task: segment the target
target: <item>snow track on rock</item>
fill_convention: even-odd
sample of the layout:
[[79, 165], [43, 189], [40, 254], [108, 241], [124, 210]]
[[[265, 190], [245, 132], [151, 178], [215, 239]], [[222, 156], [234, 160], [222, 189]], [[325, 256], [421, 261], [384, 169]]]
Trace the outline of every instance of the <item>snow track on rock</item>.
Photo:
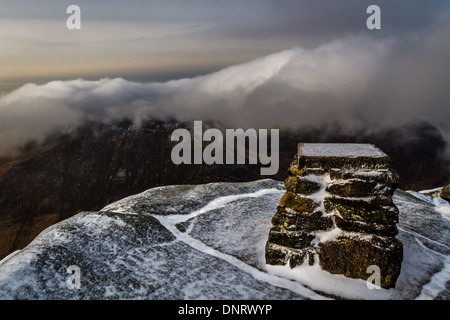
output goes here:
[[227, 254], [215, 249], [192, 237], [186, 232], [182, 232], [175, 226], [179, 223], [182, 223], [200, 215], [222, 207], [231, 202], [245, 198], [260, 197], [267, 194], [276, 193], [281, 193], [282, 191], [275, 189], [264, 189], [251, 193], [233, 195], [216, 198], [203, 207], [187, 215], [174, 215], [168, 216], [152, 215], [179, 240], [193, 248], [201, 252], [215, 257], [224, 260], [243, 271], [249, 274], [259, 281], [263, 281], [275, 286], [287, 289], [300, 295], [305, 298], [312, 299], [326, 299], [326, 297], [320, 295], [298, 282], [294, 281], [274, 275], [269, 274], [254, 267], [231, 255]]

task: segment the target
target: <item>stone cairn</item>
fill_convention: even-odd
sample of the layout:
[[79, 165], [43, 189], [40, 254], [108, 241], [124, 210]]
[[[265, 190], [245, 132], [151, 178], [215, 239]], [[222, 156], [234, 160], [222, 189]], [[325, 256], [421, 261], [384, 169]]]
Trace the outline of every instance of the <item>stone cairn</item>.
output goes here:
[[288, 177], [285, 181], [286, 192], [281, 199], [277, 211], [272, 220], [272, 225], [266, 246], [266, 263], [273, 265], [284, 265], [288, 263], [291, 268], [304, 263], [311, 265], [318, 262], [322, 269], [335, 274], [342, 274], [348, 277], [367, 280], [371, 275], [367, 268], [372, 265], [379, 267], [380, 286], [384, 288], [394, 287], [400, 272], [403, 255], [402, 243], [394, 237], [397, 235], [398, 210], [391, 198], [398, 182], [398, 175], [390, 170], [390, 158], [374, 145], [366, 144], [299, 144], [298, 152], [288, 171]]

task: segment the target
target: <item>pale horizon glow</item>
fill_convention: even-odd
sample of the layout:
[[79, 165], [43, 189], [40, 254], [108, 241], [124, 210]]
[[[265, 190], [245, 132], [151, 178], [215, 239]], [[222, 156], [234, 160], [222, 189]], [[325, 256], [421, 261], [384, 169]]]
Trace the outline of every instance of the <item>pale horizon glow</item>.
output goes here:
[[427, 1], [413, 0], [406, 4], [384, 0], [376, 1], [382, 8], [383, 29], [373, 32], [366, 29], [366, 7], [372, 3], [367, 0], [349, 0], [344, 3], [329, 0], [311, 1], [268, 0], [226, 1], [176, 0], [169, 2], [160, 0], [150, 1], [95, 1], [79, 0], [75, 2], [81, 9], [81, 30], [67, 30], [66, 23], [68, 16], [66, 9], [73, 2], [66, 0], [46, 0], [42, 1], [20, 0], [13, 2], [0, 0], [0, 93], [10, 91], [30, 82], [41, 84], [53, 80], [85, 79], [96, 80], [106, 77], [121, 77], [133, 81], [149, 81], [200, 75], [295, 47], [314, 49], [333, 40], [355, 35], [363, 35], [374, 39], [419, 36], [449, 11], [449, 4], [443, 0], [437, 0], [431, 4]]
[[219, 1], [186, 0], [162, 1], [126, 1], [112, 0], [107, 2], [78, 0], [81, 11], [81, 30], [67, 30], [66, 24], [68, 0], [49, 0], [41, 1], [21, 0], [7, 4], [0, 0], [0, 156], [15, 151], [31, 139], [41, 142], [56, 129], [66, 133], [89, 120], [107, 123], [127, 118], [138, 124], [147, 119], [174, 119], [180, 121], [206, 120], [219, 121], [232, 127], [277, 128], [319, 127], [331, 123], [338, 124], [350, 134], [361, 128], [372, 133], [383, 128], [406, 125], [416, 121], [428, 122], [439, 131], [450, 147], [449, 120], [448, 113], [450, 104], [448, 63], [450, 56], [450, 2], [444, 1], [410, 0], [407, 4], [385, 0], [378, 1], [382, 14], [381, 30], [368, 30], [366, 26], [368, 0], [349, 0], [344, 3], [332, 0], [304, 1], [275, 0]]

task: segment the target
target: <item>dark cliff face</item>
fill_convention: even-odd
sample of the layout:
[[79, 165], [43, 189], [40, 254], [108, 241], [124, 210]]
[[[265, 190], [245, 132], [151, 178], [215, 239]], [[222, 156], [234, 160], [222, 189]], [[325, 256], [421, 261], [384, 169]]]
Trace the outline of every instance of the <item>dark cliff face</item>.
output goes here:
[[174, 165], [171, 160], [171, 149], [177, 143], [170, 140], [171, 132], [181, 125], [172, 123], [149, 122], [138, 128], [126, 121], [118, 125], [104, 126], [95, 125], [91, 128], [86, 128], [76, 137], [55, 145], [36, 150], [27, 158], [7, 163], [0, 168], [0, 236], [2, 240], [0, 246], [0, 259], [12, 251], [22, 247], [30, 242], [38, 233], [51, 224], [69, 217], [82, 210], [95, 210], [126, 196], [140, 192], [154, 186], [191, 183], [195, 184], [217, 181], [246, 181], [260, 179], [259, 166], [232, 165]]
[[263, 178], [270, 178], [282, 181], [287, 178], [287, 170], [293, 158], [298, 142], [349, 142], [372, 143], [378, 146], [390, 156], [393, 168], [400, 173], [400, 188], [409, 189], [424, 189], [449, 183], [448, 165], [440, 156], [445, 144], [437, 133], [427, 127], [420, 136], [407, 145], [395, 140], [396, 132], [388, 132], [372, 136], [363, 135], [347, 136], [336, 131], [332, 134], [324, 134], [322, 130], [302, 132], [280, 132], [280, 168], [276, 176], [260, 176], [260, 165], [174, 165], [171, 160], [171, 150], [176, 143], [169, 140], [175, 128], [186, 127], [192, 131], [192, 123], [161, 122], [149, 121], [136, 128], [129, 120], [113, 125], [90, 124], [80, 128], [74, 136], [54, 137], [38, 148], [31, 145], [19, 158], [0, 160], [0, 258], [28, 244], [37, 234], [50, 225], [67, 218], [82, 210], [97, 210], [114, 201], [159, 185], [194, 184], [213, 182], [236, 182], [251, 181]]

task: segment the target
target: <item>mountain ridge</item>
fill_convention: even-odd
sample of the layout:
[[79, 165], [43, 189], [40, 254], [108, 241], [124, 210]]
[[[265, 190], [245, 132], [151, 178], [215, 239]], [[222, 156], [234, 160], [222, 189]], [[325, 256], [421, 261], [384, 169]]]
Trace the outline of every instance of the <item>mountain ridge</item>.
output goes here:
[[[118, 123], [109, 125], [92, 123], [76, 130], [73, 135], [55, 134], [42, 145], [30, 143], [19, 157], [3, 161], [0, 167], [0, 237], [5, 240], [0, 244], [0, 258], [27, 244], [44, 228], [84, 210], [98, 210], [109, 203], [150, 188], [162, 185], [252, 181], [261, 178], [259, 165], [175, 165], [171, 162], [170, 151], [175, 144], [169, 138], [175, 128], [186, 128], [192, 131], [192, 123], [149, 121], [137, 126], [131, 121], [125, 120]], [[342, 133], [338, 128], [309, 129], [299, 132], [280, 132], [280, 169], [274, 179], [284, 180], [295, 149], [298, 142], [369, 142], [378, 145], [392, 158], [394, 168], [400, 173], [401, 188], [419, 190], [446, 184], [450, 181], [447, 163], [441, 154], [445, 144], [436, 129], [429, 125], [423, 124], [409, 129], [400, 129], [373, 136], [361, 135], [350, 136]], [[392, 138], [406, 131], [410, 131], [411, 141], [405, 144]], [[222, 128], [219, 123], [204, 123], [205, 126]]]
[[[400, 211], [399, 237], [404, 245], [405, 251], [401, 274], [394, 289], [368, 290], [365, 281], [327, 273], [316, 266], [301, 265], [291, 269], [287, 266], [267, 266], [264, 262], [264, 247], [275, 211], [284, 189], [280, 181], [265, 179], [252, 182], [167, 186], [156, 187], [113, 203], [96, 212], [82, 212], [46, 229], [29, 246], [0, 262], [0, 297], [8, 299], [248, 299], [330, 299], [449, 299], [450, 269], [450, 219], [444, 216], [432, 202], [432, 198], [416, 197], [414, 192], [396, 191], [394, 199]], [[66, 287], [68, 276], [66, 269], [71, 264], [81, 268], [81, 290], [71, 290]]]

